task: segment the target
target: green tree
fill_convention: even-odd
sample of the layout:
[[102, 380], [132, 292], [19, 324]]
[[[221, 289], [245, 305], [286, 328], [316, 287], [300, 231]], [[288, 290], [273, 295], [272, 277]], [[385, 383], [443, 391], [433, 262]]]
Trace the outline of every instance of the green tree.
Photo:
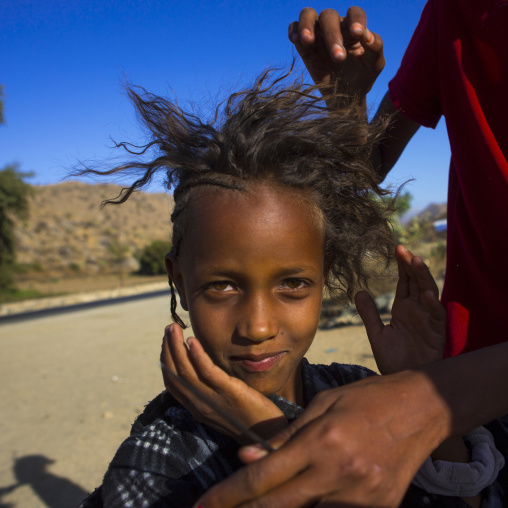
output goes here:
[[401, 220], [405, 214], [409, 211], [413, 197], [407, 190], [403, 193], [397, 194], [395, 196], [391, 195], [380, 198], [376, 195], [372, 194], [371, 197], [374, 203], [382, 203], [383, 207], [388, 206], [393, 212], [389, 219], [391, 223], [394, 235], [397, 242], [403, 241], [404, 237], [404, 228], [402, 225]]
[[143, 248], [137, 256], [140, 263], [139, 273], [145, 275], [158, 275], [166, 273], [165, 264], [165, 256], [171, 249], [171, 243], [166, 240], [155, 240]]
[[405, 192], [397, 195], [391, 199], [392, 201], [391, 205], [394, 209], [394, 213], [391, 219], [391, 221], [395, 237], [397, 242], [405, 243], [405, 229], [401, 222], [404, 215], [409, 211], [413, 197], [407, 190]]
[[29, 173], [20, 173], [18, 164], [12, 164], [4, 167], [0, 172], [0, 290], [5, 291], [9, 290], [13, 288], [13, 272], [16, 256], [15, 233], [15, 224], [13, 218], [16, 216], [21, 219], [27, 218], [29, 211], [29, 198], [33, 193], [33, 187], [25, 182], [23, 179], [32, 175]]
[[408, 191], [406, 191], [398, 195], [393, 199], [395, 212], [399, 220], [410, 210], [413, 197]]

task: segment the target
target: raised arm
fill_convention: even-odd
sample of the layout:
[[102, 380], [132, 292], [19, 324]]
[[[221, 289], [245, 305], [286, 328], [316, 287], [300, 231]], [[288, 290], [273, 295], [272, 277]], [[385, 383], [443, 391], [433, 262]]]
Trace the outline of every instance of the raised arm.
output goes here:
[[[299, 19], [289, 25], [289, 36], [316, 85], [322, 83], [326, 85], [332, 83], [349, 98], [359, 99], [366, 112], [366, 96], [384, 67], [383, 41], [379, 34], [370, 31], [367, 27], [367, 16], [364, 10], [359, 7], [350, 7], [344, 18], [334, 9], [325, 9], [319, 15], [313, 8], [305, 8], [300, 12]], [[420, 126], [408, 118], [393, 106], [387, 93], [378, 108], [374, 120], [390, 117], [391, 121], [384, 139], [372, 154], [372, 161], [380, 182], [383, 180], [398, 160], [405, 147]], [[334, 107], [333, 103], [327, 106]]]
[[386, 176], [393, 167], [409, 142], [421, 125], [413, 121], [406, 116], [394, 106], [387, 92], [378, 108], [373, 121], [379, 120], [383, 118], [390, 117], [390, 122], [386, 130], [386, 134], [383, 140], [377, 146], [371, 157], [372, 162], [378, 176], [379, 182], [382, 182]]

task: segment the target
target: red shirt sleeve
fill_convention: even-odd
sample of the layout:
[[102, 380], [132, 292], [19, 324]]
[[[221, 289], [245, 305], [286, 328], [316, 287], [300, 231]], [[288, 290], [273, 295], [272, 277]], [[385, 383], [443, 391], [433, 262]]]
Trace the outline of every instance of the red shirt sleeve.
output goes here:
[[439, 22], [437, 9], [434, 9], [434, 0], [429, 0], [422, 13], [420, 20], [402, 60], [401, 65], [396, 75], [389, 83], [389, 95], [394, 105], [412, 120], [424, 126], [435, 128], [442, 114], [440, 99], [439, 50], [438, 30]]

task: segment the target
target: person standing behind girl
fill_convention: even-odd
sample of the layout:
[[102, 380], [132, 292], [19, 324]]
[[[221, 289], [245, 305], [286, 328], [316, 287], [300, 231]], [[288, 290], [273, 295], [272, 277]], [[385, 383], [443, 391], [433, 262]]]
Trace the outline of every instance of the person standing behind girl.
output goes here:
[[[508, 76], [508, 39], [505, 34], [508, 23], [508, 0], [429, 0], [425, 6], [418, 25], [406, 50], [399, 69], [389, 84], [389, 89], [378, 109], [376, 116], [390, 115], [392, 119], [386, 138], [372, 153], [380, 182], [385, 178], [420, 125], [435, 128], [441, 116], [445, 117], [451, 151], [447, 208], [447, 263], [442, 299], [448, 314], [448, 335], [445, 356], [451, 356], [508, 341], [504, 319], [507, 304], [508, 269], [499, 259], [499, 253], [508, 251], [508, 206], [508, 132], [506, 128]], [[343, 19], [334, 9], [327, 9], [318, 14], [313, 8], [302, 9], [298, 21], [290, 26], [289, 35], [316, 83], [332, 82], [352, 95], [360, 94], [363, 100], [384, 66], [382, 38], [368, 29], [366, 13], [360, 7], [351, 7]]]

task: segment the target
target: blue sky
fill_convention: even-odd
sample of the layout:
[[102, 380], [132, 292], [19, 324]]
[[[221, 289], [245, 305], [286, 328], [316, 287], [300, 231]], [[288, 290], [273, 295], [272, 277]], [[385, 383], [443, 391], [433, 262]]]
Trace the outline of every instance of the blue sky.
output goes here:
[[[136, 118], [121, 85], [124, 76], [130, 81], [158, 94], [167, 94], [171, 87], [176, 93], [181, 104], [190, 99], [199, 102], [224, 93], [251, 78], [267, 66], [287, 64], [292, 58], [292, 46], [287, 37], [287, 25], [296, 19], [301, 8], [310, 5], [318, 11], [331, 6], [344, 15], [349, 4], [320, 1], [310, 3], [292, 0], [266, 1], [213, 1], [65, 0], [0, 0], [0, 84], [4, 84], [6, 125], [0, 128], [0, 165], [18, 161], [22, 170], [35, 172], [31, 184], [58, 183], [78, 161], [104, 160], [119, 154], [110, 149], [111, 139], [132, 141], [141, 140]], [[414, 177], [407, 188], [414, 196], [413, 207], [420, 208], [431, 202], [445, 202], [450, 151], [443, 120], [436, 130], [420, 129], [387, 180], [396, 185]], [[423, 8], [425, 0], [366, 0], [359, 3], [367, 12], [369, 29], [383, 36], [387, 65], [369, 96], [369, 103], [375, 108], [386, 91], [388, 81], [395, 73]]]

